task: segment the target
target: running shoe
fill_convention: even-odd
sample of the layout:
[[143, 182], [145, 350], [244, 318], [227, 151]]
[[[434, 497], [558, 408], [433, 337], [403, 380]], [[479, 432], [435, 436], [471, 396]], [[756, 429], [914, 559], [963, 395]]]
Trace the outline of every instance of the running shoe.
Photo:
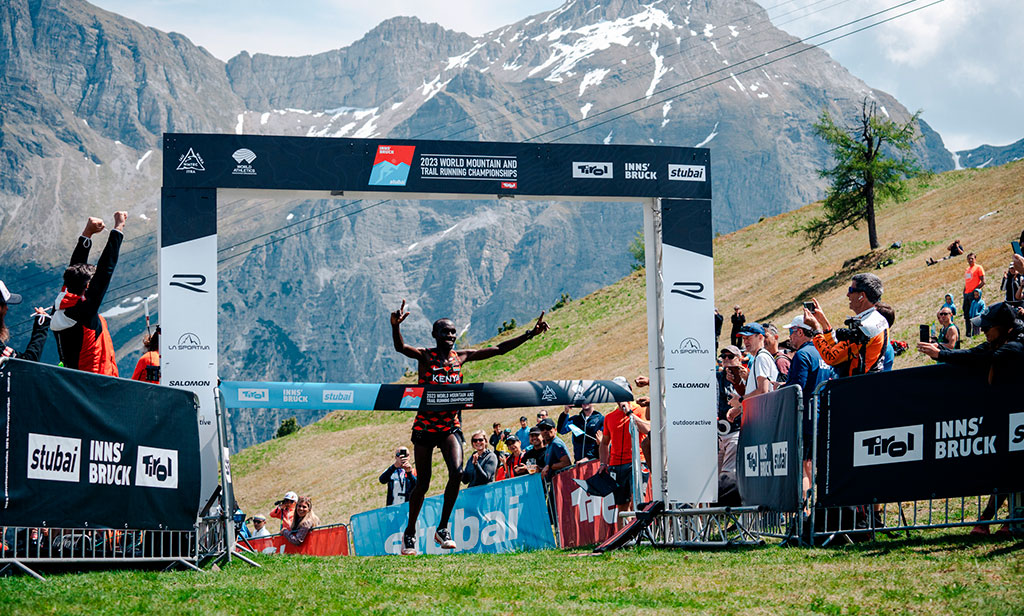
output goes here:
[[434, 538], [435, 542], [443, 549], [452, 550], [456, 548], [456, 544], [453, 540], [450, 532], [448, 528], [438, 528], [435, 533]]
[[403, 546], [401, 550], [401, 555], [417, 555], [417, 541], [415, 535], [407, 535], [403, 534]]

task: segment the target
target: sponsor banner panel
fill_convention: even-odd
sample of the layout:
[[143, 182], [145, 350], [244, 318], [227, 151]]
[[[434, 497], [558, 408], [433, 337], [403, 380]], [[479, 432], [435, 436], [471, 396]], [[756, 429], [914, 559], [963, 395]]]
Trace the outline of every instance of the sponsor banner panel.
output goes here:
[[664, 331], [665, 361], [666, 450], [669, 499], [676, 502], [713, 502], [717, 500], [718, 475], [717, 452], [717, 389], [715, 367], [713, 262], [710, 250], [710, 201], [662, 200], [663, 224]]
[[1017, 387], [988, 385], [987, 375], [971, 373], [958, 367], [943, 364], [829, 381], [820, 398], [817, 469], [821, 503], [830, 506], [965, 496], [995, 492], [1012, 492], [1024, 489], [1024, 480], [1018, 471], [1024, 463], [1024, 406]]
[[199, 445], [196, 398], [192, 393], [125, 379], [118, 379], [21, 360], [9, 360], [0, 373], [0, 404], [10, 412], [0, 417], [0, 429], [6, 436], [0, 457], [3, 493], [0, 502], [0, 525], [31, 526], [191, 530], [195, 522], [199, 497]]
[[295, 546], [279, 534], [257, 539], [249, 538], [248, 543], [255, 551], [268, 554], [299, 554], [319, 556], [328, 556], [349, 555], [349, 536], [347, 527], [342, 524], [317, 527], [312, 530], [302, 545]]
[[789, 512], [799, 511], [801, 496], [802, 471], [799, 433], [801, 425], [802, 395], [798, 386], [784, 388], [746, 400], [743, 404], [743, 422], [739, 437], [738, 449], [740, 457], [737, 478], [738, 486], [744, 505], [762, 505], [774, 511]]
[[[448, 526], [458, 547], [453, 552], [498, 553], [556, 547], [547, 510], [542, 480], [539, 473], [461, 490]], [[354, 515], [351, 519], [351, 531], [355, 553], [360, 556], [400, 554], [402, 535], [408, 521], [408, 502], [400, 505], [378, 509]], [[425, 498], [417, 525], [418, 553], [437, 554], [443, 553], [433, 540], [442, 505], [443, 495]]]
[[561, 381], [500, 382], [492, 383], [469, 383], [458, 385], [406, 385], [384, 384], [252, 382], [221, 382], [221, 390], [228, 408], [279, 408], [321, 410], [417, 410], [421, 409], [442, 410], [508, 408], [630, 401], [634, 398], [629, 391], [610, 381], [565, 380]]
[[[198, 420], [202, 469], [201, 495], [196, 502], [203, 505], [217, 486], [218, 469], [216, 413], [213, 394], [217, 381], [218, 338], [217, 334], [217, 235], [208, 236], [160, 248], [160, 282], [161, 360], [161, 384], [193, 392], [199, 397], [200, 411]], [[170, 215], [165, 209], [163, 216]]]
[[[555, 475], [552, 481], [552, 488], [558, 520], [559, 544], [564, 548], [596, 544], [604, 541], [620, 529], [613, 493], [603, 497], [587, 494], [585, 481], [598, 472], [600, 465], [599, 461], [593, 460], [582, 464], [578, 464]], [[653, 500], [651, 483], [647, 482], [643, 503]]]
[[514, 194], [528, 196], [620, 197], [627, 198], [659, 197], [710, 199], [709, 149], [649, 146], [349, 139], [250, 135], [164, 134], [164, 186], [171, 188], [226, 188], [463, 194]]

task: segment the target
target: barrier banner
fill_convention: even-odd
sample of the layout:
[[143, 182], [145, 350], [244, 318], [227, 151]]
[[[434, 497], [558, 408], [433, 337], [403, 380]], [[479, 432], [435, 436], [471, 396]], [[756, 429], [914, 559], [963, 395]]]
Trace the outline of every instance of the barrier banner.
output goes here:
[[194, 528], [199, 497], [199, 445], [196, 396], [190, 392], [20, 360], [8, 360], [0, 370], [0, 433], [6, 435], [0, 460], [4, 496], [0, 506], [0, 525], [185, 530]]
[[[539, 473], [501, 481], [482, 486], [464, 489], [459, 494], [448, 526], [458, 547], [453, 552], [495, 553], [556, 547], [546, 504], [542, 480]], [[408, 521], [408, 502], [403, 504], [369, 511], [352, 516], [350, 523], [355, 553], [360, 556], [400, 554], [402, 535]], [[418, 553], [436, 554], [445, 553], [433, 540], [442, 505], [442, 494], [424, 500], [417, 526]]]
[[349, 536], [347, 527], [343, 524], [315, 527], [308, 535], [302, 545], [296, 546], [285, 539], [281, 533], [257, 539], [249, 538], [248, 543], [255, 551], [270, 554], [300, 554], [318, 556], [328, 556], [349, 555]]
[[448, 410], [510, 408], [608, 403], [634, 400], [630, 391], [608, 380], [563, 380], [516, 382], [469, 383], [457, 385], [416, 385], [337, 383], [245, 382], [221, 382], [220, 388], [228, 408], [271, 408], [317, 410]]
[[587, 494], [585, 481], [597, 473], [601, 462], [594, 460], [572, 467], [555, 475], [552, 481], [552, 488], [555, 500], [555, 507], [558, 517], [559, 542], [562, 548], [589, 545], [602, 542], [613, 534], [618, 528], [618, 514], [613, 493], [603, 497]]
[[1024, 488], [1024, 406], [1019, 384], [990, 386], [986, 374], [977, 374], [956, 366], [940, 364], [828, 381], [820, 396], [817, 467], [819, 502], [827, 507], [1013, 492]]
[[798, 512], [801, 506], [802, 456], [800, 441], [802, 402], [802, 389], [798, 386], [790, 386], [745, 400], [743, 404], [743, 416], [737, 451], [737, 483], [743, 505], [761, 505], [778, 512]]

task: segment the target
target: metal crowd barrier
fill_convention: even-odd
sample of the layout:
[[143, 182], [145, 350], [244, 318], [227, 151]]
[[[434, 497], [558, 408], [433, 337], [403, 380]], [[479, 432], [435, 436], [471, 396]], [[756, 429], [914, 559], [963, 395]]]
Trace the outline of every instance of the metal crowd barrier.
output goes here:
[[16, 569], [42, 580], [41, 576], [27, 564], [106, 563], [166, 563], [170, 566], [180, 565], [190, 569], [199, 569], [196, 565], [198, 550], [196, 531], [164, 530], [127, 530], [80, 528], [28, 527], [0, 526], [0, 575]]

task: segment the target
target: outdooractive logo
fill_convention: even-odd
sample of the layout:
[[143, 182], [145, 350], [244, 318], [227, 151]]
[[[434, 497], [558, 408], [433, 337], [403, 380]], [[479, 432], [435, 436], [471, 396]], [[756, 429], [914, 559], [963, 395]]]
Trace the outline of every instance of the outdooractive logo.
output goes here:
[[698, 341], [692, 337], [687, 337], [681, 341], [677, 348], [671, 350], [670, 353], [674, 355], [705, 355], [709, 353], [708, 349], [703, 349]]
[[379, 145], [373, 164], [368, 184], [372, 186], [406, 186], [415, 151], [415, 146]]
[[269, 390], [261, 388], [240, 388], [238, 391], [238, 398], [240, 402], [269, 402]]
[[572, 164], [572, 177], [578, 179], [613, 179], [613, 164], [610, 162], [574, 162]]
[[202, 287], [206, 284], [207, 280], [206, 276], [201, 274], [174, 274], [168, 286], [174, 286], [198, 293], [208, 293]]
[[189, 148], [188, 151], [179, 158], [179, 163], [175, 170], [182, 171], [191, 174], [198, 172], [205, 171], [204, 162], [200, 155], [191, 148]]
[[705, 167], [700, 165], [686, 165], [668, 164], [668, 180], [701, 182], [705, 181]]
[[138, 448], [135, 472], [135, 486], [175, 489], [178, 487], [178, 451], [174, 450], [150, 447], [140, 445]]
[[232, 175], [243, 175], [254, 176], [258, 174], [252, 164], [258, 156], [251, 150], [246, 148], [242, 148], [235, 151], [232, 156], [236, 163], [236, 167], [232, 171]]
[[906, 462], [923, 460], [923, 444], [924, 428], [923, 424], [855, 432], [853, 436], [853, 467]]
[[327, 403], [351, 404], [354, 400], [354, 390], [323, 390], [322, 395], [322, 402]]
[[27, 478], [32, 479], [71, 482], [80, 482], [81, 439], [44, 434], [28, 433], [28, 455]]
[[408, 387], [404, 390], [400, 405], [400, 409], [417, 409], [420, 407], [422, 400], [424, 388], [422, 387]]
[[704, 300], [705, 298], [699, 294], [703, 292], [705, 288], [702, 282], [693, 281], [688, 282], [677, 282], [673, 283], [673, 287], [670, 292], [674, 294], [678, 294], [690, 298], [698, 300]]

